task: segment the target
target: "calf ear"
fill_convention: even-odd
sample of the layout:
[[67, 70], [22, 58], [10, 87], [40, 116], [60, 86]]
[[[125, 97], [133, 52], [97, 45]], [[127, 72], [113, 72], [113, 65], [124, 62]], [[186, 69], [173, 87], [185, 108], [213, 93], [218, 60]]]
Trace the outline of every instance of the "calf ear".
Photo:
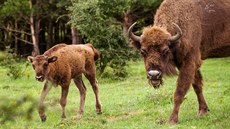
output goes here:
[[59, 58], [57, 56], [53, 56], [53, 57], [48, 58], [48, 63], [50, 63], [54, 62]]
[[129, 42], [131, 46], [137, 49], [138, 50], [140, 50], [141, 46], [140, 42], [135, 41], [131, 40]]
[[32, 63], [33, 62], [33, 58], [35, 57], [29, 56], [28, 55], [27, 60]]

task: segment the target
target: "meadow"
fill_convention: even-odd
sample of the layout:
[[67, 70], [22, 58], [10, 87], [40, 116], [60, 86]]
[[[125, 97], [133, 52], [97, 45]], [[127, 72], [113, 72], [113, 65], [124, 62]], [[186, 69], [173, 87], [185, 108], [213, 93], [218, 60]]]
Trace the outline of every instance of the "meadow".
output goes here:
[[[198, 104], [197, 99], [192, 87], [190, 88], [180, 109], [179, 122], [177, 125], [168, 125], [167, 121], [172, 111], [173, 105], [173, 95], [176, 85], [176, 77], [168, 78], [164, 78], [164, 85], [158, 89], [155, 89], [148, 84], [145, 73], [144, 65], [142, 60], [129, 62], [128, 70], [129, 74], [127, 78], [120, 80], [115, 80], [108, 78], [98, 78], [99, 86], [99, 95], [102, 106], [103, 113], [101, 115], [97, 115], [95, 109], [95, 99], [92, 89], [87, 80], [84, 81], [87, 88], [87, 93], [85, 107], [85, 113], [81, 119], [75, 119], [79, 105], [79, 93], [74, 83], [71, 83], [66, 107], [67, 117], [66, 119], [61, 119], [61, 106], [59, 105], [60, 87], [53, 87], [45, 99], [46, 109], [47, 121], [42, 123], [38, 115], [37, 110], [33, 112], [31, 120], [27, 120], [24, 115], [16, 117], [14, 121], [8, 121], [4, 124], [0, 125], [1, 128], [8, 129], [58, 129], [78, 129], [156, 129], [185, 129], [225, 129], [230, 128], [230, 58], [220, 58], [218, 59], [211, 59], [204, 61], [201, 70], [204, 80], [204, 94], [210, 110], [207, 115], [201, 117], [197, 116], [198, 108]], [[24, 95], [29, 95], [35, 98], [39, 96], [43, 83], [36, 81], [34, 71], [30, 65], [21, 79], [13, 80], [6, 75], [6, 69], [0, 66], [0, 100], [3, 101], [4, 99], [9, 97], [13, 99], [19, 98]], [[18, 63], [18, 65], [24, 65], [23, 61], [22, 63]]]

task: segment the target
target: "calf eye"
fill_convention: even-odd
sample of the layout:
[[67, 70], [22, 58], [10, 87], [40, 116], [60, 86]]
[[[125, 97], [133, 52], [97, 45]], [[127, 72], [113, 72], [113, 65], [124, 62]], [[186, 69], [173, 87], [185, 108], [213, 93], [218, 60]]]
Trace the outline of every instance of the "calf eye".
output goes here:
[[46, 62], [43, 66], [44, 69], [47, 69], [48, 65]]

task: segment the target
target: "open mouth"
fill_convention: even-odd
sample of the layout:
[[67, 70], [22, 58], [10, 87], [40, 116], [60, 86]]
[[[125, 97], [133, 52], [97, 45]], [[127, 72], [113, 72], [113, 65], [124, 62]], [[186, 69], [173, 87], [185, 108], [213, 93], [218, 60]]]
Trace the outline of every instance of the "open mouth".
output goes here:
[[160, 84], [161, 86], [162, 80], [160, 79], [149, 79], [149, 83], [155, 88], [159, 88]]

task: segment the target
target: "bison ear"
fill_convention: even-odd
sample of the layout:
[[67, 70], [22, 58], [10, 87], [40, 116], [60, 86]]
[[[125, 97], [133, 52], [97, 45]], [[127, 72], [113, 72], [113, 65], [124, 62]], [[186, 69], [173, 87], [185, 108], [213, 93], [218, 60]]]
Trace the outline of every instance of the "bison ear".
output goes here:
[[58, 57], [57, 56], [53, 56], [53, 57], [48, 58], [48, 63], [51, 63], [56, 61]]
[[138, 50], [140, 50], [141, 46], [140, 42], [135, 41], [131, 40], [129, 42], [131, 45], [132, 46]]
[[35, 57], [29, 56], [28, 55], [27, 60], [32, 63], [33, 62], [33, 58]]

